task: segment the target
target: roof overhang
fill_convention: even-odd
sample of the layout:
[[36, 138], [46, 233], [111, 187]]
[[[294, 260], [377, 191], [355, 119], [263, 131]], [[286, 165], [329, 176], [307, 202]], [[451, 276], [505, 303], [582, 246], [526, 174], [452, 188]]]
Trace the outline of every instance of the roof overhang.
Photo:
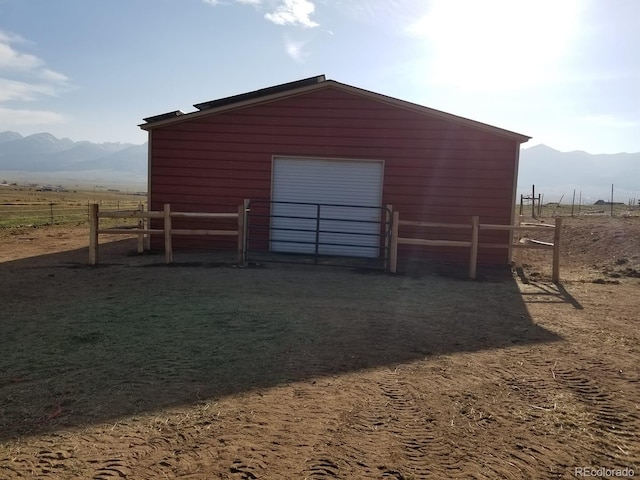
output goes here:
[[323, 74], [319, 76], [266, 88], [246, 93], [194, 105], [199, 110], [189, 113], [184, 113], [177, 111], [146, 118], [145, 123], [138, 126], [147, 131], [200, 118], [271, 102], [329, 88], [335, 89], [407, 110], [477, 130], [512, 139], [520, 143], [526, 143], [531, 137], [490, 125], [406, 101], [331, 80], [326, 80]]

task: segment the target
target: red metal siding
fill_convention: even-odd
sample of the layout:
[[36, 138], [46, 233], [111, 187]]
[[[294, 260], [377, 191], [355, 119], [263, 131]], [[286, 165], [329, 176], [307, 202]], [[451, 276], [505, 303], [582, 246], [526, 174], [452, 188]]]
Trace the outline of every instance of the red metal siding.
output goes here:
[[[329, 88], [288, 98], [157, 128], [152, 133], [151, 189], [152, 209], [159, 210], [164, 203], [171, 203], [173, 210], [214, 212], [235, 210], [244, 198], [269, 199], [271, 190], [271, 163], [274, 155], [363, 159], [381, 159], [385, 161], [383, 204], [392, 204], [404, 220], [469, 223], [471, 215], [479, 215], [482, 222], [508, 224], [511, 218], [515, 158], [519, 145], [516, 141], [335, 89]], [[424, 255], [456, 260], [468, 259], [468, 249], [449, 249], [429, 250], [411, 247], [400, 252], [404, 255]], [[485, 263], [507, 263], [507, 250], [480, 250], [479, 261]], [[506, 240], [506, 233], [490, 234], [482, 233], [481, 240], [496, 243]], [[175, 246], [194, 245], [193, 239], [178, 239]]]

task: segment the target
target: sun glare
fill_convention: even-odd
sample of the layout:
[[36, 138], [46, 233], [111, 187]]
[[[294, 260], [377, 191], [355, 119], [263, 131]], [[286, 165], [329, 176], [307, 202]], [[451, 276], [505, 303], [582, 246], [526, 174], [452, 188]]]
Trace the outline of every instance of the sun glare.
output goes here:
[[424, 74], [428, 76], [430, 82], [453, 85], [466, 90], [487, 90], [516, 88], [550, 81], [559, 76], [558, 64], [570, 47], [578, 17], [578, 8], [576, 0], [541, 0], [529, 1], [495, 0], [477, 1], [473, 0], [443, 1], [435, 0], [426, 14], [407, 28], [407, 33], [426, 42], [424, 46], [427, 51]]

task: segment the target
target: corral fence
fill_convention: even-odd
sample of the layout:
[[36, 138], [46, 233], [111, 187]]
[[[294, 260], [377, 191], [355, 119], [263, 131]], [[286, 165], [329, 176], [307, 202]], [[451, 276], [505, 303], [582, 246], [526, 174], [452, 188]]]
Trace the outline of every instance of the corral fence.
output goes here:
[[[164, 241], [165, 263], [173, 263], [173, 254], [172, 239], [173, 235], [206, 236], [238, 236], [238, 264], [244, 264], [244, 247], [246, 208], [246, 202], [239, 206], [236, 212], [222, 213], [178, 212], [171, 211], [171, 204], [164, 204], [163, 211], [145, 211], [142, 206], [134, 210], [126, 211], [100, 211], [98, 203], [90, 205], [89, 222], [90, 231], [89, 260], [90, 265], [97, 265], [99, 260], [99, 243], [98, 238], [100, 234], [119, 234], [130, 235], [134, 234], [138, 236], [138, 252], [142, 253], [147, 245], [144, 239], [150, 239], [150, 235], [163, 235]], [[237, 219], [237, 229], [230, 230], [214, 229], [176, 229], [171, 227], [173, 218], [182, 218], [208, 220], [223, 219]], [[138, 224], [104, 228], [100, 228], [100, 218], [119, 219], [136, 219]], [[152, 218], [163, 219], [163, 228], [149, 228], [150, 222]]]
[[[385, 214], [374, 222], [381, 229], [380, 233], [366, 235], [377, 237], [377, 246], [373, 247], [379, 251], [386, 270], [397, 274], [398, 258], [398, 245], [409, 245], [464, 248], [469, 250], [469, 279], [477, 279], [478, 248], [507, 249], [517, 268], [522, 266], [520, 251], [524, 249], [553, 250], [552, 281], [560, 282], [560, 253], [562, 218], [556, 218], [554, 225], [538, 223], [525, 223], [522, 216], [517, 217], [516, 225], [482, 224], [478, 216], [472, 216], [468, 224], [442, 223], [401, 220], [400, 214], [389, 205], [382, 209]], [[248, 235], [251, 201], [246, 199], [235, 212], [222, 213], [174, 212], [169, 204], [165, 204], [163, 211], [144, 211], [143, 205], [131, 211], [100, 211], [97, 204], [91, 204], [89, 218], [90, 231], [89, 260], [91, 265], [98, 265], [99, 234], [138, 235], [138, 250], [140, 254], [147, 248], [150, 235], [164, 235], [165, 263], [173, 263], [172, 237], [176, 235], [237, 236], [238, 265], [245, 266], [248, 260]], [[355, 232], [335, 229], [335, 223], [325, 230], [321, 228], [323, 218], [320, 213], [322, 205], [314, 204], [299, 204], [316, 209], [316, 215], [281, 215], [285, 219], [301, 219], [314, 223], [316, 227], [298, 229], [284, 225], [280, 230], [305, 234], [307, 239], [296, 239], [294, 243], [310, 248], [317, 261], [321, 246], [355, 247], [362, 248], [360, 244], [351, 245], [333, 241], [320, 242], [320, 233], [330, 233], [336, 235], [351, 234]], [[173, 218], [183, 218], [207, 220], [222, 219], [237, 219], [237, 228], [224, 230], [218, 229], [172, 229]], [[449, 230], [465, 230], [469, 232], [468, 240], [454, 240], [426, 238], [422, 235], [416, 236], [400, 236], [400, 227], [413, 227]], [[479, 231], [509, 231], [509, 241], [504, 243], [479, 243]], [[120, 219], [136, 219], [138, 224], [100, 229], [101, 218]], [[553, 228], [553, 243], [524, 237], [521, 232], [548, 232]], [[272, 221], [273, 214], [253, 212], [254, 219], [267, 220], [260, 226], [268, 232], [274, 228], [265, 224]], [[163, 220], [163, 228], [149, 228], [149, 221], [154, 218]], [[327, 218], [332, 221], [337, 221], [332, 217]], [[279, 243], [287, 243], [280, 239]]]
[[[588, 203], [583, 202], [583, 196], [582, 191], [574, 189], [571, 198], [571, 202], [567, 201], [563, 204], [563, 199], [569, 195], [561, 194], [559, 201], [545, 202], [545, 195], [540, 193], [536, 194], [536, 185], [532, 185], [531, 194], [520, 194], [519, 214], [523, 215], [525, 210], [531, 209], [530, 217], [534, 219], [545, 216], [559, 216], [604, 215], [612, 217], [617, 216], [627, 217], [640, 215], [640, 201], [637, 197], [635, 192], [628, 191], [624, 194], [628, 202], [614, 201], [614, 184], [611, 184], [610, 194], [606, 193], [606, 189], [597, 189], [599, 199], [593, 204], [593, 190], [591, 194], [591, 198]], [[616, 195], [620, 199], [620, 193]]]
[[[393, 213], [391, 233], [390, 254], [390, 264], [389, 269], [392, 274], [397, 272], [398, 244], [469, 248], [469, 278], [475, 279], [477, 274], [478, 248], [496, 248], [509, 249], [517, 267], [522, 267], [519, 250], [524, 249], [534, 249], [553, 250], [552, 273], [552, 280], [558, 283], [560, 274], [560, 249], [562, 218], [555, 218], [555, 225], [522, 223], [523, 216], [518, 217], [516, 225], [481, 224], [478, 216], [472, 216], [469, 224], [438, 223], [400, 220], [400, 215], [397, 211]], [[399, 230], [401, 226], [424, 227], [437, 229], [466, 230], [470, 231], [469, 240], [452, 240], [400, 237]], [[509, 231], [511, 240], [507, 243], [479, 243], [479, 234], [480, 230], [489, 231]], [[521, 237], [520, 232], [536, 232], [549, 231], [549, 228], [553, 228], [553, 242], [547, 242]]]

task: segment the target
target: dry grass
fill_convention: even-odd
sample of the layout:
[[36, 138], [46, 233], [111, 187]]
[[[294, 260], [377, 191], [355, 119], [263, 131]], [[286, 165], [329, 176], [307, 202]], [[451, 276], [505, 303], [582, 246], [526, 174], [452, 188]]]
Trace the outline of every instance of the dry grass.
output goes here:
[[88, 220], [88, 204], [93, 203], [99, 203], [103, 208], [116, 210], [135, 209], [141, 203], [146, 204], [146, 196], [135, 195], [124, 192], [107, 191], [102, 189], [90, 190], [75, 190], [64, 192], [45, 192], [39, 191], [34, 187], [25, 187], [12, 186], [0, 188], [0, 227], [34, 226], [56, 224], [86, 224]]

